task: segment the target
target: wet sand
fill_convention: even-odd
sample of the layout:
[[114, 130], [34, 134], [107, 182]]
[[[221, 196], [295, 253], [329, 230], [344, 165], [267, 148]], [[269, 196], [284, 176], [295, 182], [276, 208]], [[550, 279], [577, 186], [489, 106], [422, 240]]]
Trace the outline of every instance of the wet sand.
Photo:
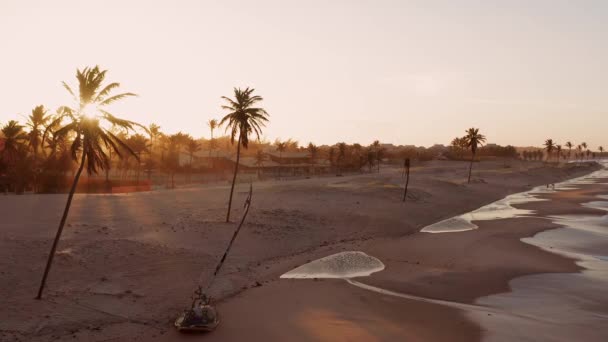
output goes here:
[[[481, 222], [479, 229], [453, 234], [417, 233], [422, 227], [538, 185], [578, 176], [592, 171], [591, 166], [559, 168], [543, 167], [539, 164], [514, 162], [510, 169], [493, 162], [477, 164], [473, 184], [465, 185], [466, 163], [434, 162], [413, 170], [407, 204], [400, 203], [400, 169], [388, 169], [378, 174], [255, 183], [251, 215], [213, 289], [223, 321], [216, 331], [203, 337], [207, 340], [236, 341], [244, 340], [342, 341], [476, 341], [484, 335], [480, 324], [460, 309], [384, 295], [350, 285], [343, 280], [307, 280], [279, 279], [280, 275], [306, 262], [345, 250], [362, 251], [381, 260], [387, 268], [359, 281], [397, 292], [471, 304], [479, 297], [509, 291], [509, 280], [525, 275], [552, 272], [575, 272], [582, 269], [571, 260], [518, 241], [558, 225], [543, 219], [523, 218]], [[40, 196], [0, 197], [2, 218], [0, 304], [0, 337], [11, 340], [44, 341], [58, 340], [167, 341], [195, 339], [199, 337], [177, 334], [170, 325], [187, 303], [197, 281], [206, 281], [235, 225], [222, 223], [227, 185], [114, 196], [77, 195], [43, 301], [32, 300], [65, 196], [54, 195]], [[597, 185], [583, 185], [577, 194], [562, 195], [564, 204], [543, 208], [547, 201], [521, 205], [531, 209], [598, 214], [601, 210], [578, 206], [600, 191]], [[236, 207], [245, 199], [245, 188], [237, 190]]]

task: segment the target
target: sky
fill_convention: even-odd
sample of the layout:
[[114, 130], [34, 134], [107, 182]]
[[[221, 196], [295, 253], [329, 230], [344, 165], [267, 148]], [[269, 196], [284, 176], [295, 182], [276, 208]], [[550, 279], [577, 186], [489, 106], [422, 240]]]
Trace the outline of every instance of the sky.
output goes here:
[[429, 145], [449, 142], [470, 127], [479, 127], [492, 143], [539, 147], [547, 137], [560, 143], [585, 141], [594, 149], [608, 142], [608, 1], [515, 1], [310, 0], [138, 1], [0, 0], [0, 124], [15, 118], [24, 123], [33, 106], [41, 104], [53, 109], [73, 102], [60, 81], [76, 86], [75, 69], [97, 65], [108, 70], [107, 80], [121, 82], [121, 89], [140, 95], [112, 106], [113, 113], [144, 124], [157, 123], [169, 134], [182, 130], [196, 137], [209, 137], [208, 119], [223, 117], [221, 96], [231, 96], [234, 87], [253, 87], [264, 99], [262, 105], [271, 116], [263, 137], [268, 140], [293, 138], [303, 143], [325, 144], [339, 142], [369, 144], [374, 140], [397, 144]]

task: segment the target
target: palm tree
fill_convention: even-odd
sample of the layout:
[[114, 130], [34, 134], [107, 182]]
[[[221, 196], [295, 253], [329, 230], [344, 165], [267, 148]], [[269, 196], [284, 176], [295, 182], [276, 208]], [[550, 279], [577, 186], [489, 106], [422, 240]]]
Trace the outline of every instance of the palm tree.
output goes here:
[[569, 148], [568, 149], [568, 159], [570, 159], [571, 155], [571, 150], [573, 146], [573, 145], [569, 140], [567, 143], [566, 141], [565, 147]]
[[485, 136], [479, 133], [479, 128], [470, 128], [466, 131], [466, 134], [464, 138], [466, 142], [466, 146], [470, 149], [472, 153], [470, 163], [468, 178], [468, 183], [470, 183], [471, 175], [472, 171], [472, 167], [476, 152], [479, 147], [483, 146], [483, 144], [486, 140]]
[[307, 147], [307, 149], [310, 155], [310, 159], [311, 169], [314, 174], [314, 166], [316, 159], [316, 158], [318, 151], [318, 147], [314, 144], [311, 142], [310, 142]]
[[189, 163], [191, 167], [192, 166], [194, 154], [199, 151], [201, 150], [201, 148], [200, 143], [193, 138], [189, 137], [186, 147], [186, 152], [187, 150], [190, 159]]
[[11, 120], [2, 128], [0, 136], [4, 135], [4, 148], [0, 153], [0, 173], [3, 167], [6, 168], [6, 172], [10, 180], [14, 187], [14, 193], [21, 194], [24, 190], [28, 181], [32, 176], [32, 161], [28, 156], [29, 149], [27, 144], [28, 136], [23, 130], [24, 126], [20, 125], [17, 121]]
[[75, 137], [71, 145], [71, 155], [73, 160], [80, 159], [79, 166], [74, 178], [62, 217], [53, 243], [50, 251], [41, 284], [36, 298], [40, 300], [58, 243], [68, 215], [74, 193], [85, 164], [89, 174], [95, 173], [100, 169], [106, 168], [110, 162], [104, 149], [112, 150], [121, 158], [121, 148], [133, 155], [135, 155], [126, 144], [110, 131], [101, 125], [102, 121], [128, 130], [133, 128], [134, 122], [118, 118], [106, 110], [106, 106], [116, 101], [136, 95], [132, 93], [111, 94], [113, 90], [119, 87], [119, 83], [111, 83], [102, 87], [107, 70], [100, 70], [98, 66], [92, 68], [85, 68], [81, 70], [77, 70], [76, 77], [78, 81], [78, 95], [63, 81], [63, 85], [76, 101], [77, 107], [73, 108], [66, 106], [62, 107], [70, 122], [55, 133], [60, 137], [64, 137], [73, 132]]
[[216, 119], [212, 119], [208, 121], [207, 124], [210, 129], [211, 137], [210, 136], [210, 141], [209, 158], [211, 158], [211, 154], [214, 147], [215, 147], [214, 134], [213, 136], [214, 131], [218, 126], [218, 122]]
[[160, 130], [162, 128], [158, 125], [153, 123], [148, 126], [147, 131], [149, 136], [150, 144], [150, 153], [153, 153], [154, 149], [154, 144], [160, 136], [162, 134]]
[[30, 128], [29, 137], [29, 145], [32, 149], [34, 156], [34, 160], [37, 164], [37, 159], [38, 149], [42, 147], [42, 143], [43, 129], [48, 123], [51, 117], [47, 115], [47, 112], [43, 105], [40, 105], [35, 107], [32, 111], [27, 124]]
[[260, 96], [252, 95], [254, 88], [247, 88], [243, 90], [239, 88], [234, 88], [234, 100], [224, 96], [221, 97], [228, 103], [221, 108], [230, 112], [223, 117], [219, 124], [223, 126], [226, 122], [226, 130], [230, 130], [231, 143], [234, 144], [235, 138], [237, 138], [237, 152], [233, 178], [230, 193], [226, 218], [226, 222], [229, 222], [233, 193], [237, 175], [240, 158], [240, 150], [241, 144], [246, 150], [248, 147], [250, 134], [255, 133], [258, 140], [262, 132], [262, 128], [268, 120], [268, 114], [263, 108], [253, 107], [264, 99]]
[[207, 124], [210, 129], [211, 137], [210, 139], [213, 140], [214, 138], [214, 134], [213, 136], [214, 131], [218, 126], [218, 122], [216, 119], [212, 119], [208, 121]]
[[587, 146], [588, 146], [586, 142], [582, 142], [580, 145], [581, 147], [581, 151], [585, 150], [586, 148], [587, 150]]
[[299, 142], [290, 138], [286, 141], [285, 140], [286, 148], [287, 150], [296, 151], [299, 149]]
[[558, 144], [559, 145], [556, 145], [557, 161], [559, 164], [559, 159], [561, 154], [562, 148], [562, 146]]
[[282, 153], [286, 150], [288, 145], [287, 141], [283, 142], [277, 139], [275, 142], [275, 144], [276, 148], [279, 153], [279, 172], [278, 176], [279, 178], [281, 177], [282, 161]]
[[0, 152], [2, 153], [0, 156], [5, 163], [10, 165], [16, 161], [19, 149], [28, 139], [28, 135], [23, 131], [24, 126], [20, 125], [17, 121], [11, 120], [2, 127], [1, 131], [4, 137], [4, 149]]
[[598, 149], [600, 153], [600, 157], [601, 159], [604, 150], [603, 146], [599, 146]]
[[547, 139], [544, 144], [545, 148], [545, 149], [547, 152], [547, 156], [546, 160], [549, 161], [551, 154], [553, 150], [556, 146], [552, 139]]

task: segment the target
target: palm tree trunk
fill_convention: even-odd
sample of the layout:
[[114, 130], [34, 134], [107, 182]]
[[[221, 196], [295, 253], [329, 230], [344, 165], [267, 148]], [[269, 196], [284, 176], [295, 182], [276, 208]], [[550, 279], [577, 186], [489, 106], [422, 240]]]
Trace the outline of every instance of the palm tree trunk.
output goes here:
[[231, 210], [231, 206], [235, 184], [237, 176], [239, 163], [240, 159], [240, 152], [241, 138], [239, 134], [239, 138], [237, 144], [237, 152], [236, 161], [233, 178], [231, 188], [229, 199], [227, 214], [226, 218], [226, 222], [229, 222], [230, 214]]
[[57, 246], [61, 236], [69, 211], [74, 194], [81, 174], [85, 164], [86, 154], [82, 153], [80, 165], [76, 174], [74, 178], [73, 182], [67, 201], [60, 224], [57, 231], [47, 262], [46, 266], [36, 299], [40, 299], [45, 285], [48, 274], [50, 270]]
[[469, 170], [468, 179], [468, 183], [470, 183], [472, 170], [472, 167], [475, 156], [475, 153], [472, 153], [472, 157], [471, 157]]

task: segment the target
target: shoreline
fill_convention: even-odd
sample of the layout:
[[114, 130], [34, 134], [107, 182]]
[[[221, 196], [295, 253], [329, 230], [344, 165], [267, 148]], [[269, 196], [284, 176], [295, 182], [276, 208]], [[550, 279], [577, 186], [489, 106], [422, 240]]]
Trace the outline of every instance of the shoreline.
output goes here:
[[[464, 249], [454, 242], [451, 247], [461, 250], [444, 250], [441, 243], [425, 239], [421, 245], [419, 229], [423, 226], [494, 201], [535, 185], [578, 176], [598, 168], [592, 165], [551, 168], [539, 163], [517, 163], [509, 170], [496, 163], [482, 163], [474, 173], [479, 182], [468, 185], [462, 183], [467, 170], [457, 162], [435, 162], [414, 171], [407, 204], [400, 203], [400, 173], [398, 169], [388, 169], [379, 174], [274, 182], [255, 188], [252, 212], [217, 284], [213, 297], [222, 298], [218, 308], [225, 319], [220, 328], [205, 339], [240, 340], [255, 330], [257, 339], [291, 340], [330, 339], [340, 332], [357, 340], [386, 340], [407, 337], [429, 340], [453, 340], [453, 334], [436, 329], [433, 317], [442, 317], [443, 325], [461, 333], [462, 341], [479, 340], [481, 331], [458, 310], [424, 303], [399, 302], [339, 281], [278, 281], [279, 275], [310, 260], [345, 250], [361, 250], [382, 260], [388, 269], [362, 280], [378, 282], [380, 286], [408, 283], [405, 294], [415, 286], [421, 295], [450, 294], [446, 289], [463, 280], [469, 270], [457, 257]], [[54, 335], [69, 338], [95, 340], [115, 338], [119, 341], [136, 339], [173, 341], [184, 338], [172, 329], [170, 322], [186, 305], [198, 277], [205, 277], [232, 232], [232, 224], [221, 223], [225, 195], [222, 188], [196, 188], [129, 196], [77, 196], [66, 234], [59, 251], [65, 251], [51, 275], [48, 296], [52, 300], [70, 300], [160, 327], [152, 331], [139, 324], [81, 310], [57, 307], [49, 302], [32, 302], [29, 293], [36, 284], [40, 261], [46, 253], [56, 214], [47, 199], [28, 196], [32, 201], [21, 199], [3, 208], [10, 211], [12, 206], [29, 208], [38, 215], [14, 218], [29, 224], [4, 223], [7, 234], [0, 243], [5, 248], [3, 265], [10, 272], [8, 282], [0, 290], [10, 301], [1, 310], [14, 310], [14, 316], [0, 327], [0, 332], [17, 325], [17, 331], [39, 331], [33, 335], [26, 335], [26, 340], [47, 341]], [[16, 257], [33, 265], [26, 274], [9, 263]], [[265, 320], [251, 308], [261, 308], [272, 313], [273, 321]], [[399, 278], [391, 279], [394, 270], [403, 272]], [[5, 287], [18, 282], [25, 284], [20, 288]], [[65, 325], [67, 318], [77, 324], [71, 328]], [[236, 191], [236, 204], [245, 196]], [[101, 330], [89, 330], [90, 322]], [[479, 249], [473, 240], [470, 250]], [[411, 312], [420, 313], [419, 317], [410, 317]], [[403, 292], [396, 286], [390, 290]], [[32, 315], [34, 304], [38, 314]], [[464, 273], [459, 279], [456, 270]]]
[[[543, 250], [536, 246], [527, 244], [520, 239], [533, 236], [547, 230], [558, 229], [562, 226], [554, 223], [547, 224], [544, 219], [534, 218], [518, 218], [513, 219], [498, 220], [505, 221], [509, 226], [513, 225], [513, 220], [517, 220], [521, 225], [521, 220], [533, 220], [535, 228], [520, 230], [513, 235], [511, 243], [513, 247], [522, 249], [522, 253], [533, 259], [542, 258], [542, 263], [537, 268], [523, 272], [521, 271], [503, 275], [500, 279], [494, 281], [495, 287], [488, 287], [488, 283], [483, 284], [486, 292], [479, 292], [468, 298], [460, 293], [456, 295], [452, 293], [442, 296], [435, 296], [431, 293], [426, 293], [420, 289], [411, 289], [399, 290], [396, 292], [422, 297], [422, 299], [431, 298], [434, 300], [446, 300], [450, 301], [458, 306], [458, 303], [466, 303], [476, 305], [477, 300], [488, 295], [509, 292], [512, 290], [510, 285], [513, 280], [530, 275], [570, 272], [579, 272], [585, 269], [577, 264], [577, 260], [550, 252]], [[459, 340], [466, 341], [482, 339], [483, 333], [480, 329], [478, 320], [471, 322], [478, 327], [472, 327], [468, 330], [475, 330], [467, 333], [460, 331], [461, 334], [457, 338], [450, 333], [445, 333], [433, 334], [429, 336], [433, 340], [443, 340], [450, 341]], [[492, 230], [497, 228], [491, 226], [494, 221], [476, 221], [479, 226], [479, 230]], [[455, 316], [465, 316], [463, 309], [443, 307], [439, 311], [444, 312], [448, 312], [452, 311]], [[364, 285], [378, 285], [377, 281], [370, 281], [375, 275], [381, 277], [381, 272], [370, 277], [358, 278]], [[368, 252], [377, 257], [383, 253], [369, 252], [374, 249], [369, 246], [357, 249]], [[465, 325], [467, 320], [471, 319], [467, 317], [464, 321], [460, 320], [456, 320], [455, 330]], [[602, 212], [594, 209], [588, 210], [581, 206], [580, 211], [587, 213], [599, 214]], [[320, 283], [331, 282], [335, 283], [336, 281], [320, 279], [312, 287], [319, 286]], [[414, 306], [435, 306], [438, 304], [415, 303]], [[592, 173], [597, 170], [594, 170], [572, 178], [583, 177]], [[242, 293], [240, 292], [225, 299], [229, 300], [234, 297], [239, 297]], [[494, 274], [487, 274], [478, 278], [492, 278]], [[553, 194], [543, 194], [542, 197], [548, 197], [559, 193]], [[462, 292], [462, 287], [460, 287], [453, 292]], [[386, 281], [379, 280], [380, 285], [386, 284]], [[363, 295], [355, 290], [353, 295]], [[310, 287], [306, 286], [307, 291], [314, 291]], [[432, 314], [437, 314], [437, 311], [431, 309]], [[382, 340], [394, 338], [385, 336]], [[379, 295], [376, 293], [372, 293], [372, 297]], [[444, 274], [437, 279], [445, 278]], [[290, 282], [298, 282], [298, 280], [290, 280]], [[390, 239], [388, 238], [381, 238], [377, 240]], [[400, 238], [407, 238], [409, 234]], [[471, 275], [464, 274], [464, 278]], [[387, 248], [384, 244], [381, 249]], [[423, 332], [420, 336], [426, 336]], [[274, 282], [270, 281], [271, 287]], [[452, 234], [463, 234], [461, 232]], [[424, 311], [429, 309], [418, 309]], [[513, 253], [518, 254], [519, 250]], [[392, 287], [389, 291], [395, 290]], [[526, 204], [516, 206], [526, 206]], [[375, 243], [373, 239], [370, 243]], [[332, 334], [332, 338], [337, 337]], [[372, 336], [366, 336], [367, 339]], [[468, 286], [472, 284], [464, 284]], [[414, 302], [419, 301], [415, 299]]]

